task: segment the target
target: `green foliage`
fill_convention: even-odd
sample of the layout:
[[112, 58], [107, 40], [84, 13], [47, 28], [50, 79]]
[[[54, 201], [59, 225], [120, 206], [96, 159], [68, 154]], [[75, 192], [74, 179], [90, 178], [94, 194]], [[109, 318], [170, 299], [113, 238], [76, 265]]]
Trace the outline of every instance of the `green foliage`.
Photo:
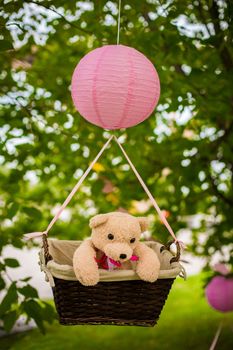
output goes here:
[[18, 289], [19, 293], [28, 298], [38, 298], [38, 294], [36, 289], [29, 285], [27, 285], [23, 287]]
[[16, 310], [12, 310], [14, 311], [10, 311], [6, 313], [3, 317], [4, 327], [5, 331], [9, 332], [11, 330], [18, 318], [18, 315]]
[[42, 308], [39, 303], [38, 303], [33, 300], [26, 300], [22, 305], [23, 309], [30, 318], [34, 319], [39, 329], [44, 333], [45, 331], [44, 326], [42, 320]]
[[25, 279], [20, 279], [16, 282], [17, 281], [12, 281], [10, 285], [9, 285], [0, 305], [0, 318], [2, 321], [2, 325], [5, 331], [9, 332], [12, 328], [18, 319], [20, 315], [25, 315], [28, 323], [29, 319], [33, 319], [42, 333], [45, 333], [45, 322], [52, 323], [56, 317], [55, 309], [48, 303], [44, 301], [40, 301], [38, 295], [37, 290], [28, 283], [28, 278]]
[[[190, 248], [193, 253], [209, 258], [218, 251], [224, 261], [233, 262], [222, 246], [229, 247], [232, 240], [232, 196], [233, 102], [232, 89], [233, 73], [232, 28], [232, 5], [230, 1], [204, 0], [191, 1], [123, 0], [120, 41], [141, 51], [156, 65], [161, 81], [161, 97], [157, 109], [147, 121], [133, 128], [115, 132], [124, 140], [127, 152], [163, 209], [169, 211], [169, 221], [176, 232], [187, 225], [187, 218], [198, 213], [202, 214], [200, 225], [193, 228]], [[26, 1], [1, 1], [1, 36], [0, 115], [1, 151], [0, 183], [1, 187], [0, 206], [1, 233], [0, 252], [7, 243], [22, 248], [22, 234], [36, 230], [44, 230], [53, 216], [52, 209], [62, 203], [82, 173], [96, 154], [109, 134], [80, 118], [71, 101], [70, 86], [71, 75], [78, 61], [93, 48], [106, 44], [116, 44], [117, 3], [103, 0], [78, 2], [58, 0]], [[132, 173], [128, 170], [117, 146], [113, 144], [101, 159], [102, 170], [96, 169], [69, 206], [70, 219], [65, 221], [60, 220], [50, 233], [65, 239], [80, 239], [89, 234], [88, 220], [95, 212], [107, 212], [121, 207], [135, 214], [154, 215], [153, 235], [166, 242], [168, 234], [158, 219], [152, 207], [146, 205], [145, 213], [140, 213], [135, 203], [146, 199], [143, 191]], [[1, 262], [0, 290], [6, 286], [5, 262]], [[14, 310], [9, 310], [6, 323], [8, 330], [15, 319]], [[33, 317], [31, 302], [27, 302], [20, 310]], [[200, 234], [204, 236], [204, 243], [200, 247], [199, 240]], [[107, 184], [112, 188], [108, 194], [104, 189]], [[38, 303], [39, 315], [44, 315]], [[41, 321], [36, 321], [41, 328]]]
[[8, 258], [4, 259], [4, 261], [5, 265], [12, 268], [16, 268], [20, 266], [18, 261], [16, 259], [12, 258]]
[[1, 303], [0, 308], [0, 315], [4, 315], [12, 306], [13, 305], [18, 302], [18, 296], [17, 291], [16, 284], [17, 283], [13, 282], [8, 289], [7, 293], [6, 294]]

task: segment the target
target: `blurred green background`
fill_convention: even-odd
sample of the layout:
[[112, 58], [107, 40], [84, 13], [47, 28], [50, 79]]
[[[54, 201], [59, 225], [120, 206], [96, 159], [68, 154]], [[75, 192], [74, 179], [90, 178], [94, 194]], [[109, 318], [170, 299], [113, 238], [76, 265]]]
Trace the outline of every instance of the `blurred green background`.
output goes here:
[[[74, 108], [70, 94], [70, 81], [75, 66], [86, 53], [99, 46], [116, 43], [118, 6], [117, 1], [42, 1], [5, 1], [0, 1], [0, 64], [0, 135], [1, 139], [0, 172], [0, 227], [1, 231], [0, 290], [4, 298], [0, 308], [1, 327], [9, 332], [21, 315], [34, 320], [42, 330], [44, 321], [52, 322], [55, 316], [51, 304], [41, 300], [29, 277], [18, 275], [13, 279], [11, 271], [23, 264], [14, 256], [5, 256], [6, 249], [23, 248], [22, 235], [27, 232], [44, 230], [54, 214], [111, 133], [86, 122]], [[164, 212], [177, 235], [186, 241], [191, 258], [201, 258], [208, 277], [215, 261], [232, 265], [232, 233], [233, 101], [232, 3], [228, 1], [206, 0], [185, 1], [171, 0], [158, 0], [132, 1], [122, 0], [120, 43], [134, 47], [146, 55], [155, 65], [161, 81], [161, 95], [158, 106], [150, 118], [136, 127], [116, 132], [130, 157]], [[204, 300], [200, 275], [185, 282], [177, 282], [157, 328], [148, 330], [131, 328], [98, 327], [58, 328], [57, 324], [49, 328], [45, 339], [36, 331], [1, 340], [3, 348], [19, 349], [25, 344], [27, 349], [37, 349], [39, 345], [50, 348], [88, 346], [91, 334], [94, 339], [89, 348], [100, 348], [102, 343], [111, 347], [144, 347], [166, 349], [178, 347], [206, 350], [221, 316], [211, 311]], [[59, 221], [50, 232], [51, 236], [68, 239], [81, 239], [89, 235], [88, 219], [96, 213], [122, 209], [136, 215], [146, 215], [152, 219], [151, 232], [154, 238], [164, 242], [171, 238], [147, 200], [145, 194], [125, 162], [116, 145], [112, 144]], [[229, 330], [225, 327], [222, 336], [221, 349], [231, 348]], [[54, 333], [57, 341], [53, 346]]]

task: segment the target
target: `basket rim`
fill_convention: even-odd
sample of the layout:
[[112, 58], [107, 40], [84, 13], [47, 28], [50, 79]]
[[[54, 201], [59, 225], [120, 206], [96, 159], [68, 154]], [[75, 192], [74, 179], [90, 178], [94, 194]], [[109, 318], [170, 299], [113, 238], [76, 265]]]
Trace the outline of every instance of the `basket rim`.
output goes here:
[[[102, 269], [99, 269], [100, 278], [100, 282], [107, 282], [136, 280], [140, 280], [139, 276], [138, 276], [134, 270], [116, 270], [110, 271]], [[72, 267], [68, 265], [61, 265], [57, 263], [53, 260], [51, 260], [47, 263], [47, 267], [51, 273], [53, 277], [60, 278], [66, 280], [76, 281], [77, 279], [75, 275]], [[182, 266], [178, 263], [171, 263], [175, 265], [172, 269], [168, 270], [160, 270], [158, 279], [176, 278], [182, 271]]]
[[[39, 254], [41, 270], [45, 272], [47, 276], [47, 279], [50, 283], [52, 287], [54, 283], [53, 278], [57, 278], [70, 281], [78, 281], [74, 273], [72, 265], [60, 264], [53, 260], [49, 260], [46, 264], [44, 257], [44, 250], [42, 246]], [[140, 280], [139, 276], [138, 276], [134, 270], [115, 270], [111, 271], [107, 270], [99, 269], [100, 278], [100, 282], [112, 282], [123, 281]], [[165, 279], [169, 278], [173, 279], [180, 275], [181, 277], [185, 277], [185, 272], [183, 266], [178, 262], [175, 261], [170, 263], [171, 269], [166, 269], [160, 270], [158, 279]], [[155, 241], [146, 241], [145, 244], [149, 245], [152, 249], [156, 249], [160, 252], [160, 248], [164, 246], [160, 243]], [[159, 253], [164, 256], [170, 261], [173, 256], [168, 250], [163, 250]], [[79, 240], [76, 241], [72, 240], [65, 240], [49, 239], [49, 242], [60, 241], [73, 244], [82, 242]]]

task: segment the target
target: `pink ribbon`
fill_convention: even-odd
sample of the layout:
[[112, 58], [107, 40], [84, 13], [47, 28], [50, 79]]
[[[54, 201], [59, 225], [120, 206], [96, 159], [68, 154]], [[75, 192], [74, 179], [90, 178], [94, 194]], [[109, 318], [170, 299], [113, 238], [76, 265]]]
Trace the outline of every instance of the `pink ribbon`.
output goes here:
[[185, 245], [182, 241], [178, 241], [172, 229], [165, 216], [159, 207], [156, 201], [149, 190], [138, 172], [133, 164], [122, 146], [116, 137], [114, 135], [114, 138], [130, 166], [141, 185], [148, 196], [151, 202], [158, 214], [160, 219], [167, 229], [173, 238], [175, 242], [179, 244], [179, 245], [182, 250], [185, 249]]
[[122, 264], [118, 261], [113, 260], [112, 258], [108, 258], [108, 259], [112, 265], [117, 266], [115, 267], [120, 267], [121, 265]]
[[132, 261], [138, 261], [139, 259], [140, 258], [136, 255], [132, 255], [130, 259]]
[[[108, 258], [111, 263], [116, 266], [119, 267], [122, 265], [121, 262], [113, 260], [112, 258]], [[139, 259], [140, 258], [136, 255], [132, 255], [130, 259], [128, 260], [133, 261], [138, 261]]]
[[[122, 263], [111, 258], [107, 257], [107, 256], [104, 252], [102, 256], [100, 259], [95, 258], [95, 260], [101, 268], [108, 270], [109, 269], [108, 260], [113, 265], [117, 267], [121, 267]], [[136, 255], [132, 255], [130, 259], [128, 260], [134, 261], [138, 261], [139, 259], [140, 258]]]
[[25, 234], [24, 235], [24, 239], [27, 240], [33, 239], [39, 237], [40, 237], [44, 234], [48, 235], [47, 234], [47, 231], [41, 232], [37, 231], [39, 232], [33, 232]]

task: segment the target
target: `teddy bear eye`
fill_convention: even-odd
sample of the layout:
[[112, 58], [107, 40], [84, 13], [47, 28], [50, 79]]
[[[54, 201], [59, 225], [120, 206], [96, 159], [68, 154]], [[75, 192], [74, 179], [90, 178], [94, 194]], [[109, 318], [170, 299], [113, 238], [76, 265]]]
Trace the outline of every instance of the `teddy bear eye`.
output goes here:
[[115, 239], [114, 238], [114, 235], [110, 233], [108, 235], [108, 239], [111, 240]]
[[130, 239], [130, 243], [134, 243], [135, 242], [135, 238], [131, 238], [133, 239]]

